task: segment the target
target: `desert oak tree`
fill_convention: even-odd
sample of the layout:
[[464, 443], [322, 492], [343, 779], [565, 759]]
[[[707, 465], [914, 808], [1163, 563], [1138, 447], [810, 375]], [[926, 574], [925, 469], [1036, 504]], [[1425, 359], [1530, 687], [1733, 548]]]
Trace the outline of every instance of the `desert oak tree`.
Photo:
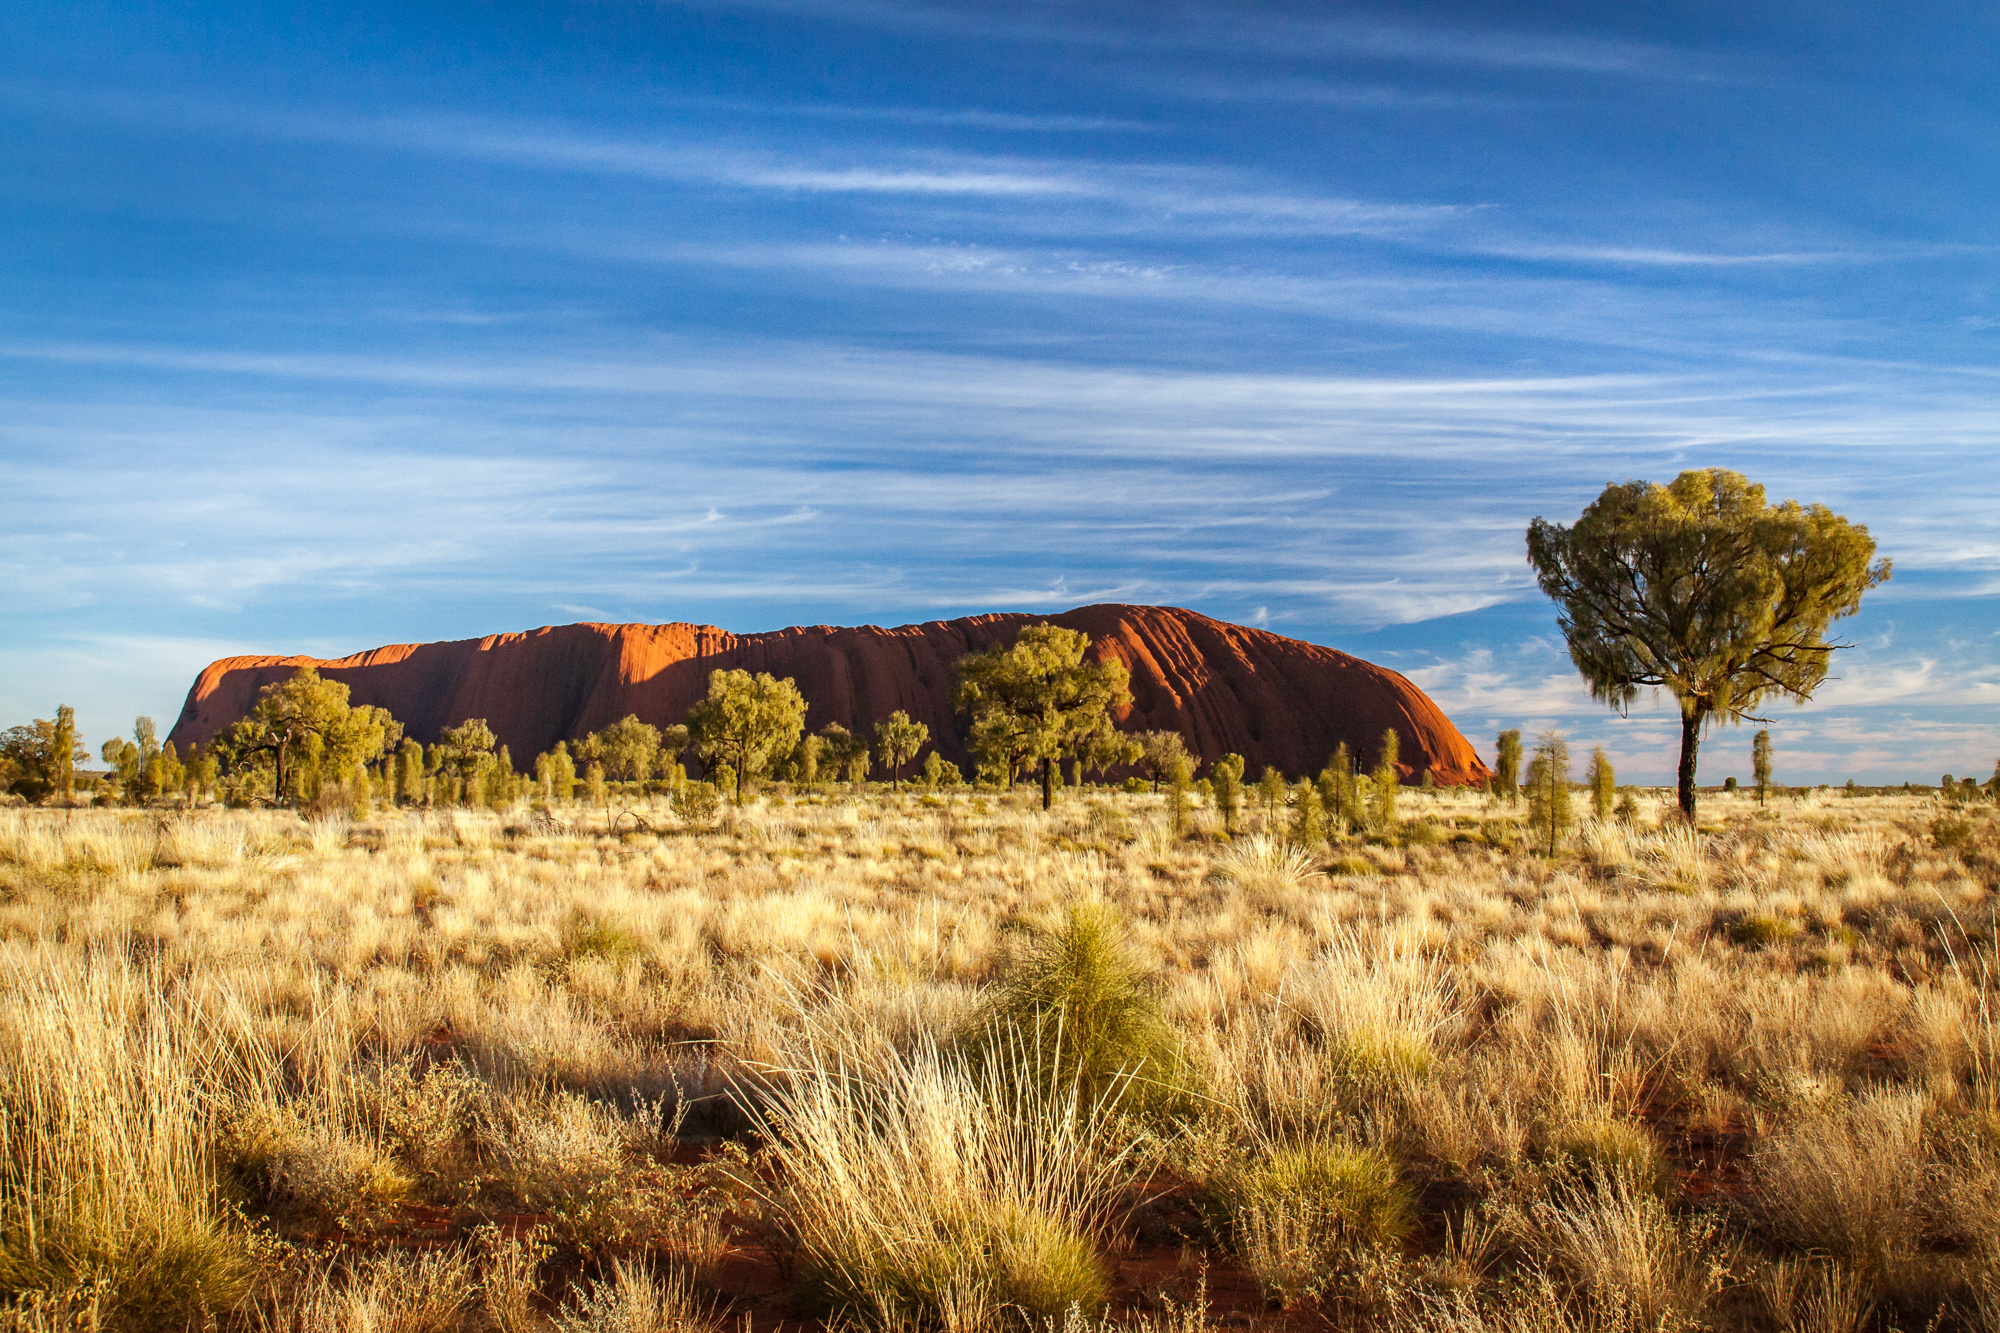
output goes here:
[[385, 709], [366, 705], [349, 706], [350, 690], [345, 683], [320, 677], [315, 668], [303, 667], [291, 678], [264, 686], [249, 715], [235, 723], [216, 746], [231, 772], [258, 765], [267, 757], [273, 766], [273, 801], [282, 804], [288, 799], [292, 763], [302, 758], [317, 762], [323, 772], [342, 776], [358, 765], [372, 762], [399, 742], [403, 729]]
[[1011, 647], [994, 646], [959, 658], [955, 706], [970, 717], [972, 748], [990, 764], [1003, 764], [1010, 774], [1023, 759], [1040, 760], [1044, 810], [1053, 806], [1055, 766], [1064, 756], [1079, 754], [1114, 729], [1112, 711], [1131, 702], [1126, 666], [1114, 658], [1091, 664], [1084, 661], [1091, 642], [1086, 633], [1044, 623], [1024, 627]]
[[1805, 702], [1824, 679], [1837, 644], [1826, 639], [1829, 622], [1857, 611], [1864, 592], [1890, 577], [1889, 561], [1873, 561], [1875, 546], [1866, 529], [1819, 505], [1767, 505], [1763, 488], [1726, 469], [1687, 470], [1666, 486], [1637, 480], [1608, 486], [1570, 528], [1535, 518], [1527, 533], [1528, 556], [1543, 590], [1556, 602], [1572, 658], [1595, 697], [1623, 712], [1645, 687], [1665, 688], [1679, 701], [1682, 719], [1678, 788], [1682, 814], [1694, 819], [1696, 759], [1702, 731], [1713, 722], [1762, 721], [1752, 710], [1773, 694]]
[[876, 748], [881, 760], [889, 766], [893, 783], [900, 789], [900, 771], [903, 765], [913, 758], [930, 737], [926, 723], [912, 720], [904, 710], [894, 710], [886, 720], [877, 722], [875, 726]]
[[746, 776], [763, 771], [773, 758], [788, 754], [798, 742], [802, 732], [807, 705], [792, 679], [777, 680], [768, 673], [717, 669], [710, 674], [708, 696], [689, 711], [687, 722], [689, 735], [705, 763], [727, 762], [735, 773], [735, 802], [742, 804]]

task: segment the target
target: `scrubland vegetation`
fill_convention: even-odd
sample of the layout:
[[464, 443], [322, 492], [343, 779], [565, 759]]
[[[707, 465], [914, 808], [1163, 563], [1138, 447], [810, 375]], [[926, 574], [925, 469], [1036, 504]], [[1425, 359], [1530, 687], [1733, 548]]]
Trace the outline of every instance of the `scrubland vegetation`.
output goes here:
[[1047, 813], [1038, 793], [767, 790], [738, 807], [641, 800], [629, 816], [582, 804], [306, 818], [285, 810], [0, 810], [0, 1283], [11, 1328], [667, 1330], [817, 1321], [854, 1328], [972, 1330], [1319, 1326], [1416, 1330], [1971, 1329], [2000, 1326], [2000, 1040], [1993, 1027], [2000, 830], [1992, 805], [1899, 795], [1735, 795], [1705, 800], [1701, 830], [1670, 818], [1672, 795], [1625, 792], [1622, 817], [1591, 818], [1591, 793], [1554, 852], [1508, 801], [1408, 789], [1373, 836], [1295, 843], [1307, 790], [1280, 788], [1224, 818], [1209, 795], [1068, 789]]

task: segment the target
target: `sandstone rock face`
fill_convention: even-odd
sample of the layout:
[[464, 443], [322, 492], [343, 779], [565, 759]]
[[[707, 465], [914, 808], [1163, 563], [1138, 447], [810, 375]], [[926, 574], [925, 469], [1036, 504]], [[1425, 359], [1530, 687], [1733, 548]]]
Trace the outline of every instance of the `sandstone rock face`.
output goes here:
[[353, 703], [385, 707], [425, 744], [466, 718], [485, 718], [521, 769], [561, 739], [575, 740], [631, 713], [658, 726], [678, 722], [705, 692], [710, 671], [739, 668], [793, 678], [809, 703], [808, 729], [836, 722], [862, 733], [897, 708], [928, 725], [934, 746], [969, 776], [973, 766], [961, 739], [963, 719], [952, 712], [953, 664], [962, 654], [1012, 639], [1020, 627], [1045, 620], [1090, 634], [1095, 658], [1116, 657], [1130, 669], [1133, 703], [1118, 719], [1127, 731], [1177, 730], [1204, 762], [1234, 751], [1246, 757], [1252, 778], [1269, 764], [1294, 777], [1319, 771], [1339, 742], [1370, 766], [1385, 728], [1397, 730], [1406, 780], [1428, 767], [1440, 785], [1481, 781], [1489, 772], [1464, 737], [1424, 693], [1399, 674], [1334, 650], [1174, 608], [1105, 604], [1047, 617], [1007, 612], [889, 628], [812, 626], [742, 636], [693, 624], [573, 624], [471, 640], [390, 646], [332, 661], [300, 657], [235, 657], [214, 662], [198, 676], [170, 736], [177, 747], [206, 742], [247, 712], [262, 687], [308, 665], [350, 686]]

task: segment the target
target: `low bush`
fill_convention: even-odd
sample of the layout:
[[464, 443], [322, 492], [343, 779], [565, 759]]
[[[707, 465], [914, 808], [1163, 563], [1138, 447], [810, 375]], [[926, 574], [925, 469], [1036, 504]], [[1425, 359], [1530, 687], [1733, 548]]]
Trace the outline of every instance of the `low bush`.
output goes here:
[[1152, 970], [1138, 959], [1126, 921], [1114, 906], [1101, 902], [1071, 903], [1046, 920], [1019, 931], [1010, 943], [998, 982], [970, 1044], [977, 1051], [998, 1047], [1028, 1056], [1023, 1071], [1035, 1082], [1075, 1083], [1088, 1100], [1118, 1095], [1133, 1109], [1154, 1106], [1167, 1109], [1187, 1083], [1185, 1061], [1162, 1012]]
[[606, 1278], [591, 1284], [565, 1301], [553, 1320], [554, 1333], [695, 1333], [716, 1327], [720, 1321], [696, 1295], [686, 1275], [674, 1271], [662, 1276], [644, 1261], [614, 1261]]
[[1670, 1192], [1675, 1178], [1654, 1137], [1642, 1125], [1606, 1117], [1575, 1122], [1551, 1139], [1550, 1150], [1556, 1159], [1589, 1183], [1623, 1181], [1641, 1192], [1662, 1197]]
[[1581, 1327], [1641, 1330], [1699, 1329], [1711, 1325], [1715, 1302], [1728, 1283], [1735, 1264], [1735, 1250], [1712, 1216], [1677, 1217], [1657, 1195], [1620, 1176], [1557, 1189], [1552, 1196], [1535, 1204], [1515, 1226], [1517, 1241], [1561, 1277], [1585, 1319]]
[[1729, 932], [1732, 940], [1743, 947], [1755, 950], [1786, 942], [1796, 937], [1801, 932], [1798, 923], [1789, 918], [1765, 914], [1751, 914], [1735, 922]]
[[1393, 1162], [1382, 1151], [1321, 1142], [1311, 1142], [1282, 1148], [1225, 1172], [1216, 1183], [1233, 1243], [1248, 1270], [1268, 1296], [1290, 1306], [1325, 1298], [1364, 1269], [1374, 1252], [1397, 1246], [1406, 1237], [1413, 1221], [1410, 1193], [1398, 1182]]
[[1923, 1098], [1920, 1094], [1877, 1090], [1818, 1115], [1803, 1119], [1770, 1136], [1754, 1155], [1761, 1215], [1765, 1228], [1782, 1243], [1833, 1256], [1865, 1274], [1882, 1274], [1913, 1249], [1918, 1239], [1917, 1217], [1924, 1172], [1922, 1145]]
[[366, 1235], [386, 1225], [413, 1192], [415, 1182], [383, 1144], [369, 1141], [326, 1116], [308, 1116], [293, 1108], [256, 1106], [236, 1116], [222, 1137], [223, 1161], [252, 1204], [290, 1232], [319, 1232], [330, 1228], [349, 1235]]

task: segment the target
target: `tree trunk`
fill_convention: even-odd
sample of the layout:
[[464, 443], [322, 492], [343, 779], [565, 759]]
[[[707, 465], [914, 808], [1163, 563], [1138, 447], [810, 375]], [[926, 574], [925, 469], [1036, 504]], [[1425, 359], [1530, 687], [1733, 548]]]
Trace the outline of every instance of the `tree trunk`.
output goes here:
[[1053, 808], [1053, 785], [1054, 771], [1052, 766], [1054, 762], [1052, 758], [1044, 757], [1042, 761], [1042, 807], [1045, 812]]
[[1679, 808], [1691, 827], [1696, 824], [1696, 802], [1695, 785], [1700, 731], [1706, 715], [1703, 711], [1684, 708], [1683, 715], [1681, 748], [1678, 772], [1678, 794]]
[[739, 752], [739, 762], [736, 767], [735, 778], [735, 803], [738, 808], [742, 807], [744, 803], [743, 795], [744, 771], [747, 766], [743, 754]]

